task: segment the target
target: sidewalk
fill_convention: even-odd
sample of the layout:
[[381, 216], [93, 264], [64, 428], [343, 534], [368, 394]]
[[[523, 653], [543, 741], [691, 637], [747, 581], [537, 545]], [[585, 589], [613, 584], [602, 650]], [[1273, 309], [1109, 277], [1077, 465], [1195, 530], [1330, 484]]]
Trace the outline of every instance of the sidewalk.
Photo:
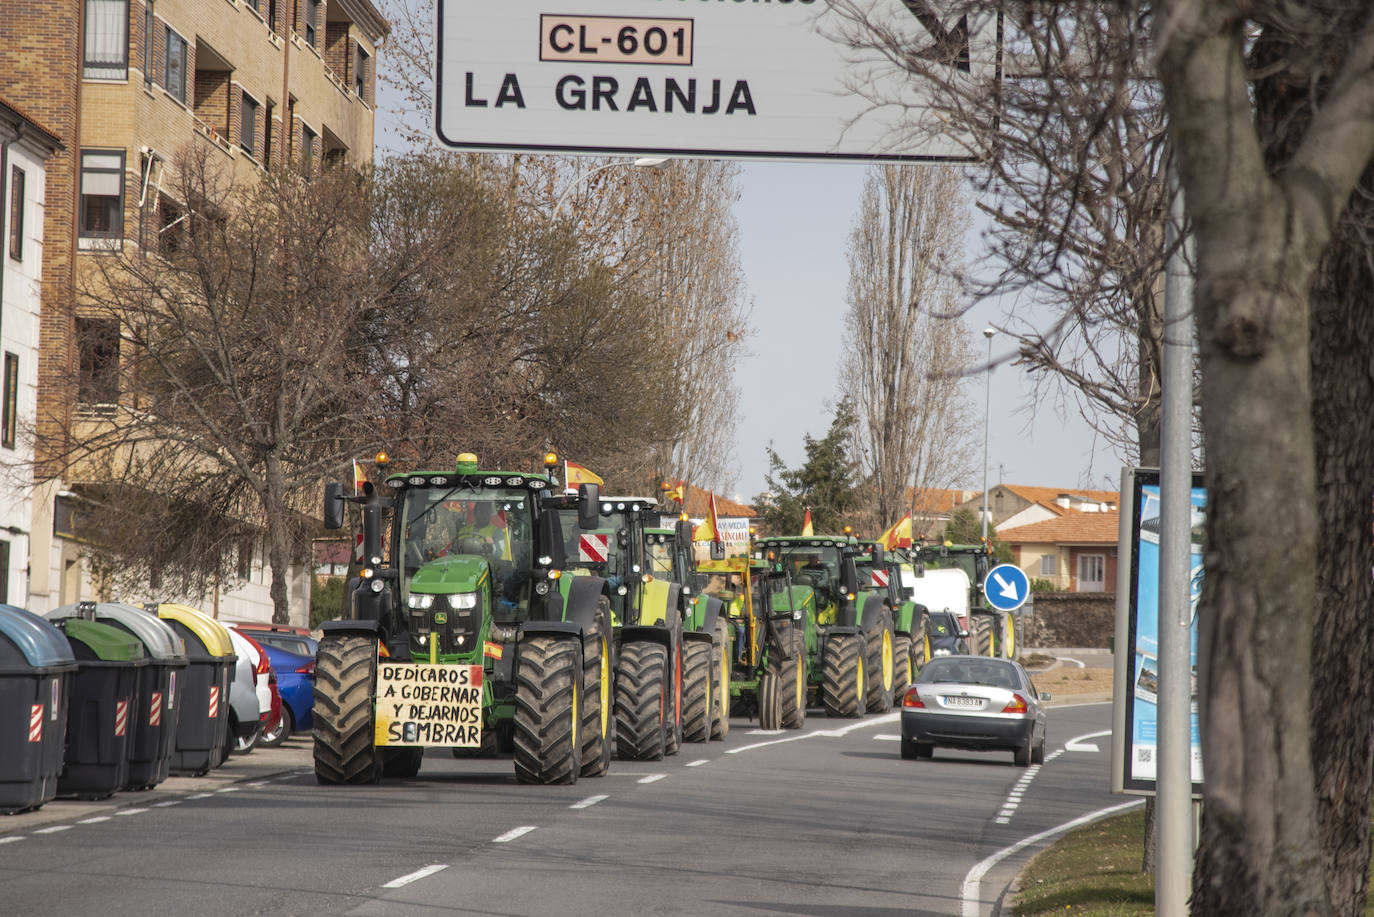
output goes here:
[[151, 790], [119, 792], [106, 799], [95, 801], [55, 799], [36, 810], [12, 815], [0, 815], [0, 835], [29, 831], [43, 825], [110, 814], [127, 807], [145, 807], [194, 793], [214, 792], [239, 783], [272, 777], [312, 767], [312, 747], [309, 733], [303, 733], [277, 748], [257, 748], [245, 755], [233, 755], [220, 767], [201, 777], [170, 777]]

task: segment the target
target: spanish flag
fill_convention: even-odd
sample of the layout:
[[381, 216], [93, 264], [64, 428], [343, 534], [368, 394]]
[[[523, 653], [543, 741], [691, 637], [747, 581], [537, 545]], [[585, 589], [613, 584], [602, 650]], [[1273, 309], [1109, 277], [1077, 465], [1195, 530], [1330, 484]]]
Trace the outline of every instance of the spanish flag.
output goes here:
[[587, 483], [604, 484], [604, 480], [584, 466], [570, 461], [565, 461], [565, 489], [570, 490], [576, 490], [580, 484]]
[[708, 514], [704, 521], [693, 530], [693, 542], [717, 542], [721, 540], [717, 523], [717, 514], [714, 499], [714, 493], [710, 493]]
[[912, 519], [909, 511], [890, 528], [880, 536], [879, 540], [887, 550], [903, 547], [910, 547], [912, 543]]
[[361, 495], [367, 482], [367, 475], [358, 461], [353, 458], [352, 463], [354, 490], [354, 495]]
[[814, 530], [809, 507], [806, 508], [801, 531], [801, 536], [814, 536]]
[[676, 502], [680, 504], [685, 502], [684, 481], [678, 480], [675, 486], [668, 489], [665, 493], [667, 499]]

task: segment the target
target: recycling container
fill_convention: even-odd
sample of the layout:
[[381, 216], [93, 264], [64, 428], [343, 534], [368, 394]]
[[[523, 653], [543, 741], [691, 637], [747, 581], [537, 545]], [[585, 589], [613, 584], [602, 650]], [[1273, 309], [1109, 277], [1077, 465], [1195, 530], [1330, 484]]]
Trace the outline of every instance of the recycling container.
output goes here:
[[127, 604], [84, 602], [60, 607], [46, 616], [53, 621], [75, 617], [93, 619], [117, 628], [137, 638], [143, 645], [148, 664], [139, 671], [139, 706], [134, 712], [128, 757], [129, 763], [124, 789], [135, 790], [152, 788], [168, 777], [175, 746], [179, 709], [177, 698], [178, 680], [183, 678], [187, 662], [183, 640], [170, 625], [152, 613]]
[[128, 759], [136, 710], [139, 706], [139, 670], [148, 664], [143, 644], [134, 636], [107, 624], [81, 618], [70, 618], [55, 622], [62, 629], [77, 660], [77, 669], [70, 694], [64, 766], [57, 783], [57, 795], [89, 799], [104, 799], [123, 787], [128, 773]]
[[76, 659], [63, 633], [43, 618], [18, 607], [0, 604], [0, 814], [10, 814], [36, 808], [55, 797], [62, 764], [70, 686], [77, 669]]
[[154, 606], [145, 606], [173, 629], [184, 640], [187, 664], [178, 686], [180, 708], [174, 749], [170, 765], [170, 773], [176, 775], [201, 776], [220, 763], [229, 725], [229, 686], [237, 659], [227, 628], [208, 615], [184, 605], [165, 603]]

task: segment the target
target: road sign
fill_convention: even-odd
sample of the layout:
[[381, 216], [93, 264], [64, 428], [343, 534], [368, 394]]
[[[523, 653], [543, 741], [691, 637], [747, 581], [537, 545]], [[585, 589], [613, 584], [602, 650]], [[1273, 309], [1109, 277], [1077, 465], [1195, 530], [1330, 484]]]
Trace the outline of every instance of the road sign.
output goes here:
[[882, 52], [855, 47], [851, 39], [875, 27], [886, 31], [912, 54], [944, 63], [950, 82], [988, 82], [998, 77], [997, 18], [976, 21], [943, 13], [948, 0], [852, 0], [845, 14], [818, 0], [650, 4], [635, 0], [441, 0], [437, 3], [435, 133], [442, 143], [460, 149], [548, 153], [669, 154], [716, 158], [888, 161], [969, 160], [969, 147], [930, 109], [931, 91]]
[[1018, 567], [1011, 564], [1003, 564], [995, 567], [988, 573], [984, 583], [984, 592], [987, 603], [997, 610], [1010, 611], [1020, 608], [1028, 599], [1030, 590], [1028, 576]]

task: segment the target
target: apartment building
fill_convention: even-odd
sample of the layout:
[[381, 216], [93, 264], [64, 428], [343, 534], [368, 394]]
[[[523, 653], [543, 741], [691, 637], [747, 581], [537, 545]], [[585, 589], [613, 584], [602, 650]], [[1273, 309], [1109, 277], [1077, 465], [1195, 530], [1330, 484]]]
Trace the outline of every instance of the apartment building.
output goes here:
[[[0, 0], [0, 96], [11, 100], [63, 140], [65, 147], [49, 160], [43, 242], [36, 423], [41, 433], [67, 435], [120, 400], [118, 338], [103, 322], [81, 315], [77, 279], [100, 258], [131, 245], [154, 249], [158, 240], [184, 213], [186, 202], [174, 199], [172, 173], [180, 153], [194, 148], [213, 158], [239, 181], [252, 179], [269, 167], [288, 165], [308, 173], [327, 163], [362, 164], [373, 159], [377, 53], [389, 27], [370, 0], [51, 0]], [[40, 454], [31, 525], [31, 572], [26, 605], [37, 612], [92, 595], [94, 588], [76, 537], [81, 504], [80, 481], [65, 481], [46, 471]], [[247, 585], [206, 599], [222, 617], [240, 620], [267, 619], [271, 609], [262, 546], [239, 561]], [[302, 567], [290, 588], [293, 616], [307, 616], [308, 568]]]

